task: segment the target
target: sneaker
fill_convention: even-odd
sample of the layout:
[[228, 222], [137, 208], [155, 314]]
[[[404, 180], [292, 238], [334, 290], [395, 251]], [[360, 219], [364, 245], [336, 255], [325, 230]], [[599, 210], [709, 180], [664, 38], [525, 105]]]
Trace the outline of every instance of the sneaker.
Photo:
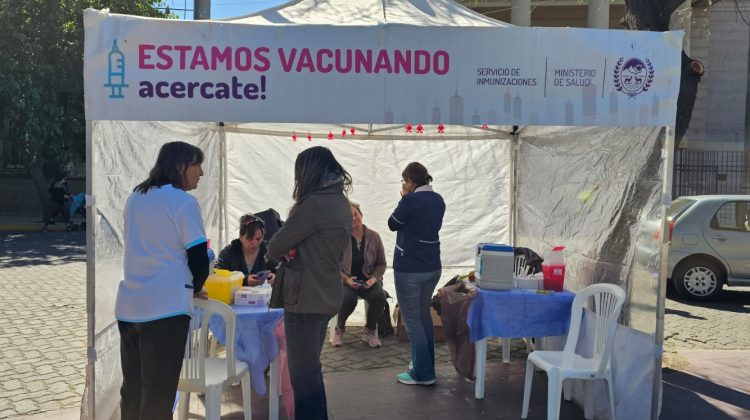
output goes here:
[[366, 343], [372, 348], [376, 348], [381, 347], [381, 342], [378, 336], [377, 329], [373, 330], [369, 330], [366, 326], [365, 328], [364, 326], [361, 341]]
[[344, 330], [337, 327], [335, 329], [334, 336], [331, 342], [331, 345], [335, 347], [339, 347], [343, 345]]
[[418, 381], [412, 378], [409, 372], [405, 372], [397, 375], [397, 381], [403, 384], [412, 385], [432, 385], [437, 381], [434, 379], [426, 381]]

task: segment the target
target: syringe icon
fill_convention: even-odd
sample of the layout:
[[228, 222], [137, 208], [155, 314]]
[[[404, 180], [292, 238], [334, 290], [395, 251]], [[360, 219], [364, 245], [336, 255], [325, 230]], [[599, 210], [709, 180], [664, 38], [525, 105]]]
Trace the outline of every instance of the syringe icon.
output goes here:
[[108, 98], [123, 98], [122, 89], [130, 85], [125, 84], [125, 67], [124, 56], [120, 51], [117, 45], [117, 41], [116, 38], [113, 42], [113, 46], [108, 58], [108, 62], [109, 66], [108, 71], [108, 83], [103, 86], [110, 88], [111, 92]]

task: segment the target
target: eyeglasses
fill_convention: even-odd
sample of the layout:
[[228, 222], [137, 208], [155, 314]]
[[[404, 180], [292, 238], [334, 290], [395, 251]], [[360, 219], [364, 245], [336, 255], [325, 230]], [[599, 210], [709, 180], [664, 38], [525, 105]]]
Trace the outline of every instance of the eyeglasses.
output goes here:
[[406, 184], [408, 181], [404, 179], [401, 179], [401, 184]]

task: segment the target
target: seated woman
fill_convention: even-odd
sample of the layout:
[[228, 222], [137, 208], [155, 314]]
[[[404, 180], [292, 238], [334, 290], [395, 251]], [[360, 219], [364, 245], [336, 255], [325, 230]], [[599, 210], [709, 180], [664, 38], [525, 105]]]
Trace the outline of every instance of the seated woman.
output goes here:
[[[273, 265], [266, 262], [266, 243], [264, 242], [265, 228], [264, 222], [259, 218], [251, 214], [245, 214], [240, 219], [239, 238], [234, 240], [221, 251], [214, 267], [232, 271], [240, 271], [245, 274], [243, 281], [243, 286], [258, 286], [264, 283], [264, 279], [257, 276], [259, 272], [272, 269]], [[276, 276], [271, 272], [266, 279], [272, 285]]]
[[363, 298], [368, 304], [366, 323], [361, 340], [374, 348], [382, 346], [377, 331], [377, 323], [384, 310], [386, 296], [381, 284], [382, 278], [387, 266], [382, 241], [378, 233], [366, 227], [362, 222], [362, 214], [359, 204], [351, 202], [353, 230], [350, 243], [344, 251], [342, 266], [342, 281], [344, 285], [342, 306], [338, 314], [337, 324], [332, 346], [341, 346], [343, 342], [343, 337], [346, 321], [355, 309], [359, 297]]

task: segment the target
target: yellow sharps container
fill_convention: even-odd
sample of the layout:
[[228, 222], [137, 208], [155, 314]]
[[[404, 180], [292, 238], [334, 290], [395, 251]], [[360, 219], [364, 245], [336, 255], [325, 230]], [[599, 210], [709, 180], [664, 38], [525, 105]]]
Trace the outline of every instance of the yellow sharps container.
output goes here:
[[209, 296], [209, 298], [218, 300], [228, 304], [232, 304], [234, 300], [234, 294], [242, 285], [244, 274], [238, 271], [234, 272], [217, 268], [207, 279], [204, 286]]

